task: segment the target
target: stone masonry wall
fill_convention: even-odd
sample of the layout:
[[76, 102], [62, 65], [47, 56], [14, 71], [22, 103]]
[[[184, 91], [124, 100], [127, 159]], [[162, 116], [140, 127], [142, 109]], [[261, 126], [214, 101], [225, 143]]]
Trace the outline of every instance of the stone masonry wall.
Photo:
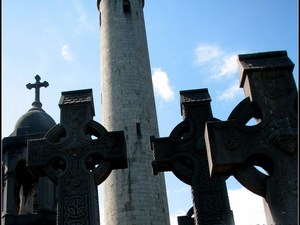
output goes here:
[[165, 183], [163, 173], [155, 177], [152, 173], [151, 163], [153, 159], [149, 138], [152, 134], [158, 137], [158, 129], [150, 67], [143, 12], [143, 0], [129, 0], [130, 8], [123, 8], [124, 0], [100, 0], [100, 6], [101, 24], [100, 28], [101, 38], [101, 89], [102, 123], [108, 131], [124, 130], [127, 144], [128, 169], [113, 171], [104, 184], [104, 193], [105, 219], [105, 225], [169, 225], [169, 217]]

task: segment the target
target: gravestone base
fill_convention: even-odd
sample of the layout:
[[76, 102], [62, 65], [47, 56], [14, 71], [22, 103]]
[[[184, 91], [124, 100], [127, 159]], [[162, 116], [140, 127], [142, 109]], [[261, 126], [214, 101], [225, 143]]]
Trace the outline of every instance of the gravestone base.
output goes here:
[[40, 212], [36, 214], [15, 215], [11, 214], [6, 214], [2, 217], [2, 221], [1, 224], [6, 225], [55, 225], [56, 223], [56, 212], [54, 211], [43, 211], [45, 212]]

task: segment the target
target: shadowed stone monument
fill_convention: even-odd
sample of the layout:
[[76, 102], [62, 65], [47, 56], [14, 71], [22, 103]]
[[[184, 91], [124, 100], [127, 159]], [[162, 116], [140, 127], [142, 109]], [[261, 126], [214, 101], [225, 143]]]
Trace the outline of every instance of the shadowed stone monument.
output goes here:
[[123, 131], [108, 132], [102, 125], [92, 120], [94, 113], [94, 108], [91, 89], [63, 92], [59, 105], [61, 109], [61, 122], [50, 130], [43, 139], [32, 140], [28, 141], [27, 165], [33, 172], [39, 176], [45, 174], [56, 184], [58, 194], [57, 221], [57, 225], [94, 225], [99, 224], [99, 219], [98, 198], [97, 185], [104, 181], [113, 169], [127, 168], [127, 164], [125, 138]]
[[184, 121], [180, 123], [174, 128], [169, 137], [165, 138], [159, 138], [151, 137], [151, 146], [154, 153], [153, 170], [154, 174], [164, 171], [172, 171], [179, 179], [187, 184], [191, 185], [193, 198], [194, 219], [196, 225], [208, 225], [219, 224], [230, 225], [234, 224], [233, 214], [230, 208], [225, 181], [225, 177], [210, 178], [204, 139], [204, 127], [206, 121], [217, 120], [213, 118], [210, 105], [211, 100], [207, 89], [181, 91], [181, 110]]
[[[298, 160], [297, 137], [297, 91], [292, 72], [294, 65], [288, 57], [286, 51], [275, 51], [262, 53], [239, 55], [239, 66], [241, 78], [240, 86], [244, 88], [246, 98], [237, 105], [226, 122], [207, 122], [205, 136], [211, 176], [228, 175], [234, 175], [237, 180], [248, 189], [264, 198], [267, 220], [268, 224], [297, 225], [298, 202], [297, 179]], [[254, 126], [245, 125], [252, 118], [257, 119], [258, 124]], [[262, 167], [269, 175], [264, 174], [257, 170], [254, 165]]]
[[26, 166], [27, 141], [33, 139], [38, 139], [44, 137], [49, 130], [56, 125], [52, 117], [45, 112], [42, 108], [42, 104], [40, 101], [40, 87], [48, 87], [48, 81], [40, 82], [41, 79], [39, 75], [35, 75], [36, 82], [32, 84], [30, 83], [26, 85], [28, 89], [35, 88], [35, 97], [31, 108], [19, 118], [12, 133], [7, 137], [3, 138], [2, 143], [2, 190], [2, 219], [1, 224], [6, 225], [54, 225], [56, 222], [56, 213], [55, 190], [53, 182], [47, 177], [34, 177]]

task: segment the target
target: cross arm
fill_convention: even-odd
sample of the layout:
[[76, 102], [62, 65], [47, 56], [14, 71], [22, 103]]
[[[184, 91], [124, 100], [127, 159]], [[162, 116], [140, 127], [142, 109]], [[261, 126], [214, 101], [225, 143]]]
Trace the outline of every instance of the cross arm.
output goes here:
[[106, 147], [104, 153], [103, 151], [104, 159], [105, 160], [110, 161], [112, 170], [113, 169], [120, 169], [127, 168], [127, 158], [126, 143], [124, 133], [123, 131], [116, 131], [112, 132], [109, 132], [106, 137], [105, 144], [106, 142]]
[[272, 162], [271, 155], [272, 149], [265, 148], [266, 146], [262, 145], [260, 139], [260, 125], [249, 127], [243, 125], [233, 120], [229, 121], [221, 122], [207, 122], [205, 128], [205, 141], [206, 145], [209, 168], [211, 176], [234, 175], [236, 179], [240, 181], [243, 185], [253, 192], [262, 196], [265, 196], [265, 184], [268, 176], [255, 169], [254, 165], [260, 165], [269, 172], [272, 173]]
[[256, 155], [270, 157], [271, 150], [265, 149], [266, 146], [261, 139], [263, 139], [266, 135], [261, 131], [262, 129], [260, 124], [253, 126], [245, 126], [234, 120], [229, 121], [217, 122], [210, 121], [206, 123], [205, 130], [205, 140], [208, 158], [209, 160], [210, 173], [213, 175], [224, 174], [230, 175], [234, 169], [247, 162], [260, 163], [255, 160]]
[[62, 175], [67, 168], [70, 164], [67, 154], [60, 149], [59, 146], [53, 145], [48, 142], [46, 137], [41, 139], [29, 140], [27, 143], [27, 166], [32, 173], [37, 176], [43, 176], [47, 175], [55, 183], [57, 182], [57, 178]]
[[160, 172], [171, 171], [175, 174], [177, 178], [186, 183], [190, 184], [194, 172], [193, 169], [193, 163], [196, 163], [196, 145], [194, 136], [194, 132], [190, 131], [189, 127], [189, 123], [185, 120], [178, 124], [172, 131], [169, 137], [160, 138], [156, 138], [153, 136], [150, 137], [151, 148], [153, 152], [154, 158], [152, 164], [153, 174], [156, 175]]
[[190, 185], [192, 181], [192, 177], [194, 173], [194, 166], [197, 162], [197, 157], [191, 150], [193, 145], [187, 140], [174, 140], [169, 137], [161, 138], [156, 138], [153, 136], [150, 137], [151, 147], [154, 155], [154, 159], [152, 163], [153, 174], [157, 176], [158, 172], [172, 171], [176, 177], [185, 183]]
[[97, 185], [101, 184], [109, 175], [113, 169], [123, 169], [128, 167], [127, 162], [127, 154], [125, 137], [123, 131], [116, 131], [112, 132], [108, 132], [101, 138], [90, 143], [88, 152], [85, 158], [85, 160], [87, 167], [96, 167], [92, 170], [94, 175], [94, 179]]
[[160, 172], [168, 171], [172, 170], [171, 161], [169, 155], [170, 157], [170, 140], [168, 137], [164, 138], [156, 138], [153, 136], [150, 137], [151, 148], [153, 152], [153, 155], [154, 159], [152, 162], [153, 175], [157, 175], [159, 171]]

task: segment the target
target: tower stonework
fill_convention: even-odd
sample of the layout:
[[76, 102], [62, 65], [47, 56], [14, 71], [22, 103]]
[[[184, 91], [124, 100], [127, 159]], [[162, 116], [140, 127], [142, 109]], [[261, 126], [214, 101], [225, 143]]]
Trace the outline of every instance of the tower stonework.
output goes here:
[[154, 97], [144, 20], [143, 10], [144, 0], [98, 0], [97, 3], [100, 14], [101, 52], [101, 99], [102, 123], [109, 131], [124, 130], [127, 146], [128, 168], [112, 172], [104, 184], [104, 209], [105, 225], [166, 225], [170, 224], [164, 175], [153, 176], [151, 163], [153, 158], [149, 139], [151, 135], [159, 136]]

